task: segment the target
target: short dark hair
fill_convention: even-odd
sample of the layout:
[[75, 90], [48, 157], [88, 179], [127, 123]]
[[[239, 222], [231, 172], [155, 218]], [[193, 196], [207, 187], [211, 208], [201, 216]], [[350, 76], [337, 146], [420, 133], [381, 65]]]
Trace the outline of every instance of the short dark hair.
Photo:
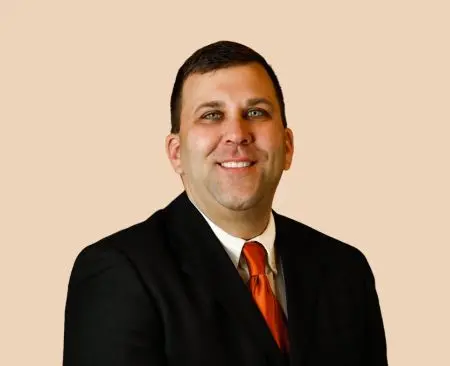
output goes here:
[[182, 90], [185, 80], [192, 74], [196, 73], [203, 74], [212, 71], [229, 67], [248, 64], [254, 62], [262, 65], [268, 74], [273, 84], [280, 108], [281, 116], [284, 128], [287, 124], [285, 113], [285, 107], [283, 95], [281, 87], [277, 77], [273, 69], [267, 62], [264, 57], [254, 50], [247, 46], [233, 41], [219, 41], [205, 46], [195, 51], [183, 64], [179, 69], [176, 76], [170, 100], [171, 122], [171, 133], [178, 133], [180, 129], [180, 120], [182, 97]]

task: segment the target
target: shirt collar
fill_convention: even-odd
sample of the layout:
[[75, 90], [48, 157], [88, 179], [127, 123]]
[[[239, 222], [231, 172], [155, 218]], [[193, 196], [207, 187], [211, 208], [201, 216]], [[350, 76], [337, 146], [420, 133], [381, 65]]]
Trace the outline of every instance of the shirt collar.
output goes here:
[[213, 222], [194, 204], [197, 209], [205, 219], [223, 246], [236, 268], [238, 267], [243, 247], [246, 242], [252, 241], [256, 241], [263, 245], [267, 252], [268, 256], [268, 263], [271, 270], [277, 275], [276, 258], [275, 248], [274, 244], [276, 231], [273, 213], [271, 212], [268, 224], [263, 232], [259, 235], [251, 239], [247, 240], [231, 235], [223, 230]]

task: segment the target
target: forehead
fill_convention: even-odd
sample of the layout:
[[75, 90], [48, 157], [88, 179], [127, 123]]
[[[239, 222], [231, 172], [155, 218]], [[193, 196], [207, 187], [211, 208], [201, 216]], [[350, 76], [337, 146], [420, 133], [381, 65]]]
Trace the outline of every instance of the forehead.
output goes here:
[[276, 94], [272, 81], [263, 66], [257, 63], [251, 63], [243, 65], [229, 67], [216, 70], [202, 74], [198, 73], [192, 74], [185, 80], [182, 92], [182, 110], [189, 112], [199, 104], [213, 100], [219, 100], [225, 103], [240, 103], [245, 100], [252, 98], [265, 98], [276, 104]]

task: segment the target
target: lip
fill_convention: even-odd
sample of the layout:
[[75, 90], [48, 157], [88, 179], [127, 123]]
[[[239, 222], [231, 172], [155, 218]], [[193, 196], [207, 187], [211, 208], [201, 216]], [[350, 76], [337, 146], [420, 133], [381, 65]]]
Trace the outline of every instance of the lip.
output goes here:
[[240, 158], [236, 158], [226, 159], [219, 162], [216, 164], [220, 164], [219, 165], [223, 163], [232, 162], [248, 162], [252, 164], [253, 165], [256, 161], [246, 157], [242, 157]]

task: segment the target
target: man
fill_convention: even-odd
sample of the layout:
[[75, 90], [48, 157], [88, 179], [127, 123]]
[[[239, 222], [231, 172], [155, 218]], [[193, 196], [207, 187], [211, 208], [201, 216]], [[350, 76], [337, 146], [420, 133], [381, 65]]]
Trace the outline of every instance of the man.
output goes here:
[[199, 49], [187, 59], [177, 74], [171, 100], [171, 132], [166, 140], [167, 155], [175, 171], [181, 177], [185, 190], [169, 204], [144, 221], [107, 237], [85, 248], [76, 259], [69, 283], [65, 317], [64, 366], [211, 365], [387, 366], [384, 329], [372, 272], [363, 254], [352, 247], [273, 211], [272, 202], [283, 171], [290, 168], [294, 150], [293, 133], [287, 126], [282, 90], [272, 69], [261, 55], [246, 46], [222, 40]]

